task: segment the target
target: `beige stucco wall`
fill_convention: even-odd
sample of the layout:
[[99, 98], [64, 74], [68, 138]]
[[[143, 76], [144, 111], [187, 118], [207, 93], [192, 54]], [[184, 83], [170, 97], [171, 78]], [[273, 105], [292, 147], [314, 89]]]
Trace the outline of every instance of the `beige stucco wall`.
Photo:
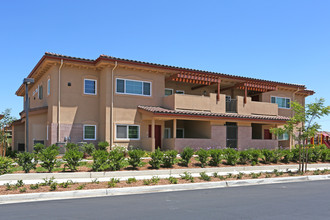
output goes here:
[[25, 123], [21, 123], [23, 124], [16, 125], [12, 127], [13, 129], [12, 128], [13, 144], [13, 148], [14, 150], [18, 150], [18, 144], [24, 144], [25, 142]]
[[276, 140], [264, 140], [262, 139], [258, 140], [252, 139], [252, 127], [244, 126], [239, 126], [238, 129], [238, 150], [244, 150], [249, 148], [260, 149], [264, 148], [273, 149], [277, 149], [278, 147], [278, 141]]

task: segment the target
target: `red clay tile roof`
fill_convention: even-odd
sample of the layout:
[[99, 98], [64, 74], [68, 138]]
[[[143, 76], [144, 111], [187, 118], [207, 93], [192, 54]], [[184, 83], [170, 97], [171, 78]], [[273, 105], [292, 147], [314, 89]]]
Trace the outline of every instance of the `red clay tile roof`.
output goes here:
[[281, 116], [277, 116], [257, 115], [243, 115], [235, 113], [214, 113], [202, 111], [182, 110], [172, 110], [161, 107], [153, 106], [147, 106], [139, 105], [138, 108], [156, 114], [161, 114], [178, 115], [195, 116], [210, 117], [223, 118], [244, 119], [258, 120], [269, 121], [286, 121], [290, 119], [287, 117]]

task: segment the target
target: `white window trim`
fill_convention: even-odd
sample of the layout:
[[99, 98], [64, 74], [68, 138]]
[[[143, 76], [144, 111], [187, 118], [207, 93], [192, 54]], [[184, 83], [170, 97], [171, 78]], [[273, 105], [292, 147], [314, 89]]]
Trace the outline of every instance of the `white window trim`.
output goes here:
[[[92, 125], [86, 124], [84, 125], [83, 126], [83, 140], [96, 140], [97, 129], [96, 125]], [[91, 126], [95, 127], [94, 137], [96, 138], [93, 139], [85, 138], [85, 127], [87, 126]]]
[[[83, 86], [84, 94], [87, 95], [97, 95], [97, 80], [93, 79], [89, 79], [88, 78], [84, 79], [84, 88]], [[86, 93], [85, 90], [85, 83], [87, 80], [90, 81], [94, 81], [95, 83], [95, 93]]]
[[[184, 128], [177, 128], [176, 130], [182, 130], [183, 136], [182, 138], [184, 138], [185, 136]], [[178, 138], [178, 137], [175, 137]], [[176, 135], [177, 136], [177, 135]]]
[[165, 131], [164, 138], [166, 138], [165, 135], [168, 130], [169, 137], [168, 135], [167, 139], [168, 139], [172, 138], [171, 129], [172, 128], [165, 128]]
[[[140, 125], [130, 124], [116, 124], [115, 127], [115, 139], [118, 140], [140, 140]], [[126, 126], [126, 130], [127, 138], [117, 138], [117, 126]], [[128, 137], [129, 135], [128, 131], [129, 132], [128, 128], [129, 130], [129, 126], [134, 126], [138, 127], [138, 138], [130, 138]]]
[[[183, 90], [176, 90], [176, 94], [185, 94], [185, 91]], [[178, 93], [178, 92], [182, 92], [183, 93]]]
[[[120, 78], [116, 78], [116, 80], [115, 93], [118, 94], [133, 95], [140, 96], [151, 97], [152, 95], [152, 82], [150, 81], [135, 80], [129, 79]], [[142, 85], [143, 83], [150, 83], [150, 95], [138, 94], [130, 93], [126, 93], [126, 82], [127, 80], [130, 81], [142, 82]], [[117, 80], [124, 80], [124, 92], [117, 92]], [[143, 89], [143, 85], [142, 86], [142, 90]], [[143, 91], [142, 92], [143, 94]]]
[[276, 99], [277, 98], [281, 98], [288, 99], [290, 100], [290, 107], [289, 108], [285, 107], [282, 107], [278, 106], [278, 108], [285, 109], [291, 109], [291, 102], [291, 98], [287, 97], [283, 97], [277, 96], [271, 96], [270, 101], [271, 104], [272, 102], [271, 101], [272, 97], [274, 97], [275, 99], [275, 103], [272, 104], [277, 104]]
[[47, 96], [51, 95], [50, 94], [50, 79], [48, 79], [47, 82]]

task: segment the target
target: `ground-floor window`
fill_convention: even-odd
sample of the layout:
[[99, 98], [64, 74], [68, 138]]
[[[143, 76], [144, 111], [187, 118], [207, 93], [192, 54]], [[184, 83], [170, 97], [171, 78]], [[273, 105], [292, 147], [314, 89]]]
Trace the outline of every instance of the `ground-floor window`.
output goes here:
[[278, 140], [289, 140], [289, 136], [288, 133], [282, 133], [284, 134], [279, 134], [278, 136]]
[[165, 128], [165, 132], [164, 137], [167, 138], [171, 138], [171, 128]]
[[86, 140], [96, 140], [96, 125], [84, 125], [83, 130], [83, 139]]
[[176, 137], [179, 138], [184, 138], [184, 128], [177, 128], [176, 133]]
[[139, 140], [140, 138], [140, 131], [139, 125], [116, 125], [116, 139], [122, 139]]

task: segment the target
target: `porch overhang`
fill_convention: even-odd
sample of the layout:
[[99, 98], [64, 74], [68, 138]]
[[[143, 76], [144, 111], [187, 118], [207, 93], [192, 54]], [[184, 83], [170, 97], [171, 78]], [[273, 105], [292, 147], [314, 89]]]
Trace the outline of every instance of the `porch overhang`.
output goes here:
[[280, 124], [285, 124], [289, 119], [288, 117], [280, 116], [255, 115], [243, 115], [235, 113], [216, 113], [200, 111], [182, 110], [173, 110], [155, 106], [142, 106], [138, 106], [138, 110], [142, 113], [148, 114], [151, 117], [165, 117], [184, 118], [188, 118], [201, 119], [201, 118], [213, 120], [230, 120], [258, 122], [264, 122]]

